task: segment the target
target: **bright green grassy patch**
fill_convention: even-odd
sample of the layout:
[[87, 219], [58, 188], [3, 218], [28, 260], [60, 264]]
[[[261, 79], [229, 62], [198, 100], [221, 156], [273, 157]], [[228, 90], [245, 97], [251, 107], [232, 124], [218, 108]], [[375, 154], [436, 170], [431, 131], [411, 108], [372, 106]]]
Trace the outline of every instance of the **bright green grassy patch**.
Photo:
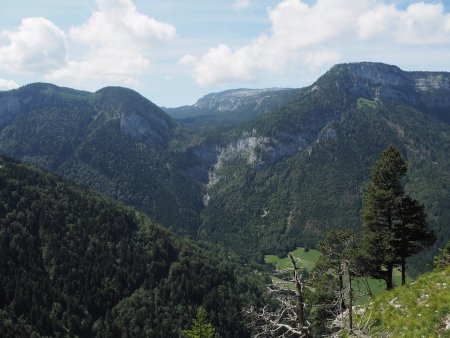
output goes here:
[[371, 108], [373, 109], [377, 107], [377, 105], [376, 101], [372, 101], [364, 98], [359, 98], [357, 102], [357, 107], [360, 109], [366, 107]]
[[[298, 248], [292, 252], [293, 256], [300, 259], [300, 266], [306, 268], [309, 272], [313, 269], [321, 254], [318, 250], [311, 249], [305, 252], [305, 248]], [[291, 263], [289, 257], [281, 258], [274, 255], [265, 255], [265, 263], [270, 264], [274, 264], [279, 269], [287, 269], [291, 268]]]
[[429, 273], [422, 276], [412, 283], [402, 286], [378, 296], [371, 303], [366, 313], [358, 319], [364, 322], [369, 319], [372, 324], [371, 333], [374, 337], [382, 336], [401, 337], [450, 337], [450, 330], [445, 329], [446, 325], [450, 322], [450, 267], [443, 271]]

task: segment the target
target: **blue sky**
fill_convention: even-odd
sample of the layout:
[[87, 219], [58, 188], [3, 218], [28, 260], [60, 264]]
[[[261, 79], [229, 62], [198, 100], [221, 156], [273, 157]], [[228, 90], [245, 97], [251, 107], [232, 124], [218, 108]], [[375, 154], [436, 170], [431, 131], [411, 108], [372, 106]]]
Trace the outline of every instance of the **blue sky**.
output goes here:
[[7, 90], [33, 82], [51, 82], [58, 85], [93, 91], [109, 85], [119, 85], [133, 88], [157, 104], [171, 107], [192, 103], [205, 94], [232, 88], [301, 87], [310, 84], [335, 63], [363, 61], [378, 61], [397, 65], [405, 70], [433, 70], [450, 71], [450, 1], [374, 0], [178, 0], [153, 1], [149, 0], [0, 0], [0, 90]]

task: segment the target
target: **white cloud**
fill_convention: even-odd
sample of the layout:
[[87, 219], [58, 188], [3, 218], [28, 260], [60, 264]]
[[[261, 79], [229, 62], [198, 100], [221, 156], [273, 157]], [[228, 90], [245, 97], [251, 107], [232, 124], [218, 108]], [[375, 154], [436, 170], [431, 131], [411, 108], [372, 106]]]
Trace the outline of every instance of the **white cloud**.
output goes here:
[[405, 12], [399, 12], [399, 19], [397, 26], [397, 31], [394, 35], [396, 41], [409, 44], [441, 44], [450, 42], [450, 14], [445, 12], [444, 6], [440, 3], [434, 4], [426, 4], [422, 2], [410, 5]]
[[139, 74], [149, 66], [150, 60], [148, 55], [151, 47], [158, 43], [166, 41], [175, 37], [176, 33], [175, 27], [169, 24], [161, 22], [138, 12], [135, 6], [131, 0], [96, 0], [98, 7], [84, 24], [70, 29], [70, 38], [73, 43], [89, 46], [89, 52], [80, 60], [71, 60], [67, 66], [52, 73], [46, 77], [50, 80], [66, 80], [77, 82], [94, 79], [102, 79], [126, 84], [132, 82], [135, 76]]
[[9, 90], [14, 89], [19, 87], [19, 86], [15, 81], [11, 80], [1, 79], [0, 77], [0, 90]]
[[[229, 82], [235, 79], [250, 80], [252, 76], [251, 72], [253, 67], [251, 63], [254, 62], [256, 66], [257, 59], [252, 59], [250, 56], [256, 48], [253, 45], [233, 52], [228, 46], [222, 44], [214, 48], [211, 48], [201, 59], [195, 62], [195, 58], [189, 58], [190, 63], [194, 62], [194, 75], [198, 84], [204, 86], [215, 83]], [[187, 58], [185, 55], [182, 60]]]
[[242, 10], [247, 8], [250, 7], [250, 0], [235, 0], [235, 1], [232, 6], [234, 10]]
[[339, 52], [335, 51], [325, 50], [322, 50], [314, 52], [309, 52], [305, 54], [303, 59], [303, 63], [314, 69], [319, 67], [325, 64], [334, 64], [338, 62], [341, 58], [342, 56]]
[[394, 27], [398, 18], [398, 12], [394, 4], [388, 5], [382, 4], [368, 11], [362, 15], [357, 18], [357, 29], [358, 35], [360, 39], [365, 40], [378, 37], [379, 36], [385, 36], [389, 34], [394, 30]]
[[191, 65], [193, 77], [200, 86], [252, 79], [260, 71], [281, 72], [289, 65], [306, 65], [310, 67], [318, 67], [338, 62], [342, 54], [341, 47], [350, 41], [355, 46], [365, 44], [365, 49], [370, 48], [370, 42], [374, 39], [381, 40], [387, 43], [414, 44], [442, 44], [450, 42], [450, 15], [441, 3], [431, 3], [419, 2], [411, 4], [405, 9], [400, 9], [394, 4], [387, 4], [382, 0], [317, 0], [312, 6], [301, 0], [282, 0], [275, 8], [267, 10], [271, 25], [271, 35], [262, 35], [245, 46], [235, 50], [224, 44], [211, 48], [202, 56], [197, 58], [191, 55], [182, 58], [179, 63]]
[[4, 46], [0, 46], [0, 68], [12, 72], [33, 72], [44, 73], [61, 67], [65, 64], [66, 52], [66, 40], [64, 32], [62, 31], [50, 21], [44, 18], [39, 17], [23, 19], [17, 30], [13, 32], [3, 31], [2, 35], [10, 41], [9, 45]]
[[197, 61], [198, 59], [194, 56], [190, 54], [185, 54], [178, 62], [178, 64], [185, 65], [194, 65]]
[[388, 38], [398, 43], [407, 44], [444, 44], [450, 42], [450, 14], [445, 12], [445, 8], [441, 3], [429, 4], [423, 2], [419, 2], [410, 5], [404, 10], [399, 10], [393, 4], [389, 5], [381, 4], [370, 10], [358, 18], [358, 28], [359, 36], [362, 40], [379, 37]]

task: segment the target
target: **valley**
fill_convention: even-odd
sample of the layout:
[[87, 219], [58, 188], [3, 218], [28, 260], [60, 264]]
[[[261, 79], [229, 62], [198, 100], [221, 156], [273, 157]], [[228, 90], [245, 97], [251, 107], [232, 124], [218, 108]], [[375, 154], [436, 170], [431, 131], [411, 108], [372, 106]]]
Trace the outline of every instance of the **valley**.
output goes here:
[[[178, 233], [221, 244], [246, 257], [263, 263], [263, 255], [273, 253], [283, 256], [298, 246], [314, 247], [327, 230], [334, 229], [360, 231], [361, 194], [372, 167], [382, 150], [391, 144], [395, 145], [407, 159], [409, 168], [405, 181], [406, 191], [426, 205], [430, 224], [438, 235], [437, 247], [442, 246], [450, 237], [446, 222], [450, 217], [450, 208], [446, 202], [450, 197], [450, 128], [449, 73], [405, 72], [394, 66], [376, 63], [337, 64], [309, 87], [300, 89], [234, 90], [208, 95], [192, 106], [166, 109], [173, 117], [137, 93], [124, 88], [110, 87], [91, 93], [45, 84], [33, 84], [13, 91], [0, 93], [0, 151], [4, 154], [47, 169], [126, 204], [137, 208]], [[416, 258], [413, 269], [420, 271], [435, 253], [435, 249]]]

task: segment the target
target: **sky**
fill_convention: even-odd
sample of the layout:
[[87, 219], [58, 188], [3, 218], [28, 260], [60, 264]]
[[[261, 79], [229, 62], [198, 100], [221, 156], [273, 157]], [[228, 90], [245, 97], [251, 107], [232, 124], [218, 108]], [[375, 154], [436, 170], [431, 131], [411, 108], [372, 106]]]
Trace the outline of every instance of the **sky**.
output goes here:
[[157, 105], [171, 107], [192, 104], [205, 94], [235, 88], [305, 87], [311, 84], [336, 63], [370, 61], [397, 65], [404, 70], [450, 71], [450, 0], [433, 1], [399, 0], [123, 0], [0, 0], [0, 90], [9, 90], [34, 82], [46, 82], [82, 90], [95, 91], [110, 85], [124, 86], [136, 90]]

